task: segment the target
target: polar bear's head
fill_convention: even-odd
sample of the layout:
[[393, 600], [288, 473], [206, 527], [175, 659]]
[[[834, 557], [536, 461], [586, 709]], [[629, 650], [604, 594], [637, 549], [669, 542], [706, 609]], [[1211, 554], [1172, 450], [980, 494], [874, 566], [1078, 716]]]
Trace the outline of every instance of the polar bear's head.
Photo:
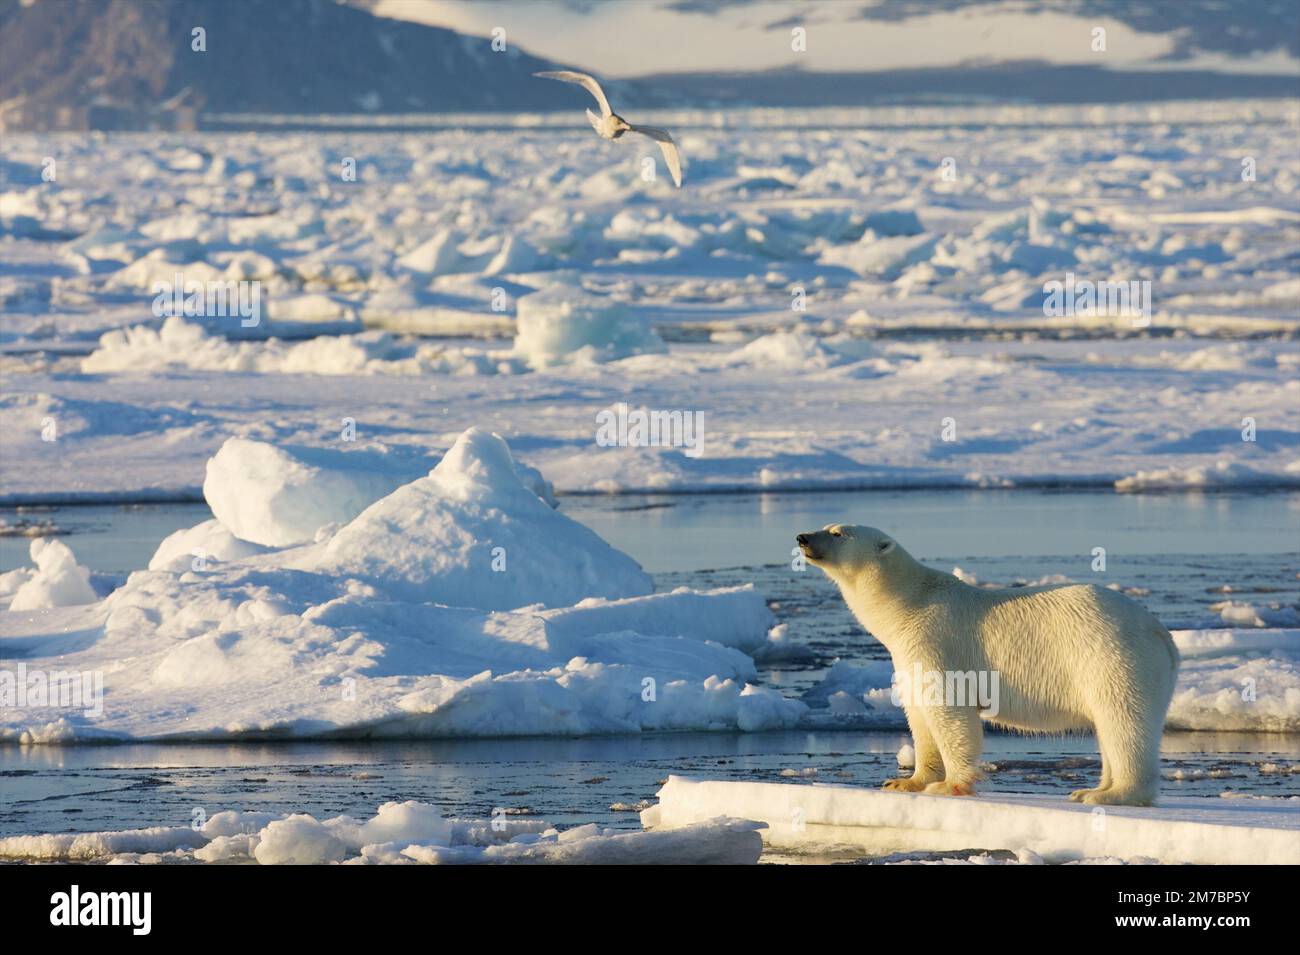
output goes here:
[[902, 551], [890, 536], [875, 528], [860, 525], [830, 524], [821, 530], [797, 534], [796, 540], [803, 554], [809, 562], [821, 568], [831, 577], [850, 578], [871, 566], [886, 562]]

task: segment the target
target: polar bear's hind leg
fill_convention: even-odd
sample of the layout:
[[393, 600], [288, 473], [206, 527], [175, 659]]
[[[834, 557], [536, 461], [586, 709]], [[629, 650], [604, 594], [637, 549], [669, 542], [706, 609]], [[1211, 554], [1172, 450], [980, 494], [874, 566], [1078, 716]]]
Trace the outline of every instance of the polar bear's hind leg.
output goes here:
[[[1159, 746], [1166, 705], [1151, 706], [1149, 701], [1133, 701], [1131, 711], [1115, 711], [1097, 723], [1096, 730], [1104, 762], [1102, 786], [1095, 790], [1084, 792], [1077, 801], [1093, 804], [1148, 806], [1155, 801], [1159, 776]], [[1107, 779], [1107, 767], [1112, 775]]]

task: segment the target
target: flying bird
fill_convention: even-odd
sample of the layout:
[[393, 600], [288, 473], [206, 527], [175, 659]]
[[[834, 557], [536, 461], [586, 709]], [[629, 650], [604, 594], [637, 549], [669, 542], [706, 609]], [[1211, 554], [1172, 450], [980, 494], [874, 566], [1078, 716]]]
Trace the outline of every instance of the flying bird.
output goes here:
[[613, 112], [603, 91], [597, 81], [589, 75], [572, 71], [547, 71], [535, 73], [534, 76], [582, 85], [596, 100], [602, 112], [599, 117], [589, 109], [585, 113], [596, 133], [606, 140], [617, 140], [629, 131], [647, 136], [657, 142], [676, 185], [680, 187], [682, 181], [680, 155], [676, 144], [669, 132], [661, 128], [631, 124]]

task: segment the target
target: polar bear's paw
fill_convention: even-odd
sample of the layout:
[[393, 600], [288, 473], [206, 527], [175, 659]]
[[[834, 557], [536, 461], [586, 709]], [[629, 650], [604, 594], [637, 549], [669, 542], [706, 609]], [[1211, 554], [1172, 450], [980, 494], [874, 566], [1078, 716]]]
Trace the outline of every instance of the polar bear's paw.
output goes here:
[[1154, 803], [1154, 794], [1133, 788], [1122, 788], [1113, 786], [1109, 789], [1089, 791], [1084, 794], [1080, 801], [1086, 804], [1095, 805], [1112, 805], [1149, 806]]
[[914, 777], [904, 777], [887, 780], [884, 784], [882, 788], [886, 790], [912, 792], [918, 792], [924, 790], [927, 786], [926, 782], [919, 780]]
[[1092, 795], [1104, 792], [1105, 788], [1099, 787], [1097, 788], [1077, 790], [1070, 793], [1069, 800], [1073, 802], [1086, 802], [1088, 797]]
[[975, 796], [974, 782], [957, 780], [953, 781], [944, 780], [931, 783], [925, 787], [925, 793], [954, 796]]

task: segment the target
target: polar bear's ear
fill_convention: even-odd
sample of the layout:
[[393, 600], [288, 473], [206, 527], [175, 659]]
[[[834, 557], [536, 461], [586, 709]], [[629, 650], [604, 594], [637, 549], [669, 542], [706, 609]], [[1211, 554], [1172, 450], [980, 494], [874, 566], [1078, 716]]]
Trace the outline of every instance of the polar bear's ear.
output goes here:
[[888, 539], [886, 539], [879, 542], [877, 546], [877, 553], [881, 555], [887, 554], [893, 550], [895, 546], [895, 541]]

